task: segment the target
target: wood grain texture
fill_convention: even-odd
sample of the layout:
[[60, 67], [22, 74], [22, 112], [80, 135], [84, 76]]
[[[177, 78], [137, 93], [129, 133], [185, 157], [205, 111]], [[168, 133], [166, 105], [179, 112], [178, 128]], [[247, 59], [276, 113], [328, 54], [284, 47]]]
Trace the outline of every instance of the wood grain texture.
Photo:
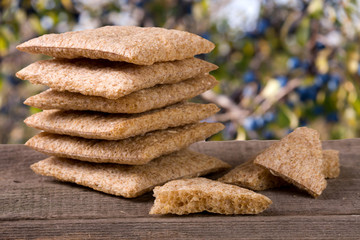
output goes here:
[[[154, 217], [147, 214], [153, 203], [154, 198], [149, 194], [133, 199], [128, 199], [112, 196], [73, 184], [63, 183], [48, 177], [37, 176], [29, 168], [30, 164], [47, 157], [22, 145], [0, 145], [0, 239], [66, 238], [79, 239], [109, 238], [142, 239], [155, 238], [159, 239], [170, 238], [217, 239], [221, 236], [227, 239], [244, 237], [248, 239], [293, 238], [307, 239], [320, 238], [357, 239], [360, 233], [360, 139], [348, 139], [350, 140], [327, 141], [323, 142], [323, 147], [340, 150], [341, 172], [339, 178], [328, 180], [328, 186], [318, 199], [313, 199], [307, 194], [292, 187], [281, 188], [260, 192], [270, 198], [274, 203], [268, 210], [257, 216], [224, 216], [206, 213], [196, 214], [181, 217], [169, 216]], [[271, 141], [227, 141], [222, 142], [200, 142], [193, 145], [191, 149], [217, 157], [235, 166], [245, 161], [269, 145]], [[216, 178], [220, 174], [209, 176]]]

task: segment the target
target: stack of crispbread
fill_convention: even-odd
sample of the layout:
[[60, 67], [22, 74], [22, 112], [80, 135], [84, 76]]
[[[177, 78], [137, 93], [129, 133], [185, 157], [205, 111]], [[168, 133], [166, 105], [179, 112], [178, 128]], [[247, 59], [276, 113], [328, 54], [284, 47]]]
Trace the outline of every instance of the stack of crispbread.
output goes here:
[[45, 110], [24, 120], [27, 125], [44, 131], [29, 140], [25, 145], [52, 156], [31, 166], [36, 173], [91, 187], [97, 190], [126, 197], [135, 197], [172, 179], [195, 177], [229, 167], [227, 163], [215, 158], [187, 150], [186, 147], [197, 141], [203, 140], [223, 129], [223, 124], [199, 122], [215, 114], [219, 109], [213, 104], [198, 104], [185, 101], [214, 87], [218, 82], [208, 73], [218, 67], [193, 56], [209, 52], [215, 47], [212, 43], [196, 35], [181, 31], [158, 28], [150, 28], [110, 26], [92, 30], [44, 35], [17, 46], [20, 51], [50, 55], [55, 59], [36, 62], [18, 72], [17, 76], [34, 84], [46, 85], [51, 89], [26, 99], [25, 104]]

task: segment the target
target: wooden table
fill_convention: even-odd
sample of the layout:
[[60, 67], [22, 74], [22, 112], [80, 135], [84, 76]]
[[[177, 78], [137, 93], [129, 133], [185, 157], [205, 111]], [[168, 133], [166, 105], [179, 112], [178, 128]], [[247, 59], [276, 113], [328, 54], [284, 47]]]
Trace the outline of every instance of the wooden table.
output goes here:
[[[112, 196], [73, 184], [59, 182], [47, 177], [43, 177], [36, 175], [29, 169], [29, 165], [39, 160], [44, 159], [45, 155], [36, 152], [21, 145], [0, 145], [0, 239], [31, 239], [36, 238], [45, 239], [54, 238], [58, 239], [69, 238], [75, 239], [104, 238], [117, 239], [121, 238], [130, 239], [168, 238], [175, 239], [229, 239], [233, 238], [260, 239], [311, 239], [325, 238], [332, 239], [360, 239], [360, 139], [351, 139], [335, 141], [325, 141], [322, 147], [341, 150], [341, 176], [337, 179], [328, 180], [328, 186], [318, 199], [314, 199], [307, 194], [292, 187], [271, 190], [260, 192], [272, 199], [273, 203], [269, 209], [257, 216], [225, 216], [207, 213], [202, 213], [185, 216], [149, 216], [148, 212], [152, 205], [154, 199], [150, 193], [134, 199], [128, 199]], [[194, 144], [192, 148], [204, 153], [216, 156], [233, 165], [241, 163], [271, 143], [270, 141], [256, 141], [234, 142], [203, 142]]]

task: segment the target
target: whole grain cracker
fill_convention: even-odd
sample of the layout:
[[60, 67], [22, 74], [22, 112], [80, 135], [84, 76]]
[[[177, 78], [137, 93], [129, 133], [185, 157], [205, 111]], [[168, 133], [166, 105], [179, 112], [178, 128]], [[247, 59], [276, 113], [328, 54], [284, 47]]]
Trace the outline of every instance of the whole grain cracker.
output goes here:
[[196, 177], [227, 168], [228, 164], [216, 158], [187, 150], [183, 150], [157, 158], [145, 165], [133, 166], [114, 164], [105, 164], [84, 162], [70, 159], [51, 157], [31, 165], [32, 170], [38, 174], [47, 176], [51, 176], [62, 181], [74, 182], [74, 183], [92, 188], [96, 190], [111, 194], [128, 198], [133, 198], [152, 190], [156, 185], [161, 185], [170, 180], [182, 178]]
[[252, 159], [242, 164], [237, 166], [229, 172], [217, 180], [222, 182], [232, 184], [250, 189], [259, 191], [268, 189], [282, 186], [289, 184], [281, 178], [271, 174], [269, 170], [261, 166], [255, 165]]
[[257, 214], [267, 209], [272, 202], [270, 199], [265, 196], [246, 189], [212, 180], [204, 178], [195, 178], [191, 179], [175, 180], [169, 182], [162, 186], [154, 187], [154, 193], [155, 201], [153, 206], [150, 211], [150, 214], [175, 214], [180, 215], [205, 211], [223, 214]]
[[300, 188], [305, 190], [315, 197], [319, 196], [326, 187], [327, 184], [323, 172], [323, 159], [319, 132], [315, 130], [304, 127], [296, 129], [291, 133], [279, 141], [273, 144], [261, 153], [255, 158], [254, 163], [262, 166], [272, 171], [273, 174], [278, 176]]
[[339, 176], [340, 172], [339, 152], [340, 151], [328, 149], [330, 150], [324, 150], [323, 153], [324, 162], [323, 163], [323, 173], [326, 178], [336, 178]]
[[147, 133], [143, 135], [116, 141], [87, 139], [83, 138], [64, 135], [60, 135], [43, 132], [33, 137], [27, 141], [26, 145], [40, 152], [59, 157], [71, 158], [81, 160], [93, 162], [103, 162], [134, 165], [140, 165], [145, 164], [157, 157], [174, 152], [186, 147], [195, 142], [205, 139], [223, 129], [223, 125], [219, 123], [195, 123], [175, 128], [171, 128]]
[[93, 139], [117, 140], [144, 134], [151, 131], [170, 128], [197, 122], [210, 116], [216, 113], [220, 109], [214, 104], [199, 104], [186, 102], [169, 106], [165, 108], [137, 114], [113, 114], [97, 112], [81, 111], [45, 110], [29, 117], [24, 121], [28, 126], [42, 130], [50, 133], [63, 134], [67, 135]]
[[151, 88], [141, 90], [130, 94], [118, 99], [110, 99], [94, 96], [87, 96], [77, 93], [55, 91], [50, 89], [27, 99], [24, 103], [33, 107], [43, 109], [83, 110], [87, 110], [114, 113], [139, 113], [163, 107], [192, 98], [193, 97], [214, 87], [218, 83], [212, 75], [207, 75], [200, 76], [174, 84], [158, 85]]
[[95, 29], [63, 33], [61, 34], [47, 34], [30, 40], [17, 46], [18, 50], [30, 53], [43, 54], [59, 58], [76, 58], [83, 57], [93, 59], [107, 59], [113, 61], [123, 61], [141, 65], [151, 65], [156, 62], [161, 62], [179, 60], [192, 57], [196, 55], [210, 52], [215, 46], [213, 43], [197, 35], [188, 32], [176, 30], [170, 30], [162, 28], [148, 27], [124, 26], [107, 26]]
[[193, 58], [171, 62], [163, 62], [148, 66], [143, 66], [120, 62], [113, 62], [105, 60], [75, 59], [57, 59], [38, 61], [17, 72], [16, 76], [21, 79], [28, 80], [33, 84], [40, 84], [48, 86], [54, 90], [59, 91], [67, 91], [80, 93], [84, 95], [99, 96], [111, 99], [117, 99], [131, 93], [145, 88], [149, 88], [159, 84], [170, 84], [179, 82], [216, 69], [217, 66], [202, 60]]
[[[275, 176], [267, 169], [261, 166], [259, 166], [253, 163], [253, 159], [252, 159], [242, 164], [237, 166], [229, 172], [217, 180], [222, 182], [232, 184], [254, 190], [260, 191], [283, 186], [287, 185], [289, 184], [280, 177]], [[335, 178], [339, 176], [340, 171], [338, 154], [339, 152], [335, 150], [323, 150], [323, 171], [325, 178]]]

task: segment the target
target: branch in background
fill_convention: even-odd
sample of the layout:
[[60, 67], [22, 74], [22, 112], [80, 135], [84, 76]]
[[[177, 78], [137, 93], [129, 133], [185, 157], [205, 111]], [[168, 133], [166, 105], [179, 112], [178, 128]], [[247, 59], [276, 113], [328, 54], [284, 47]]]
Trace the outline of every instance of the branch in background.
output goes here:
[[257, 113], [262, 115], [263, 114], [270, 110], [273, 105], [280, 101], [283, 98], [291, 92], [301, 84], [301, 80], [299, 79], [293, 79], [288, 82], [287, 85], [282, 88], [281, 89], [275, 96], [276, 97], [266, 99], [262, 102], [258, 109]]
[[241, 125], [242, 125], [242, 121], [249, 115], [249, 110], [243, 109], [236, 105], [237, 104], [228, 97], [229, 96], [215, 94], [213, 91], [210, 90], [206, 92], [201, 94], [201, 97], [206, 100], [210, 102], [212, 102], [229, 111], [225, 114], [227, 115], [222, 114], [220, 115], [222, 120], [222, 121], [226, 121], [225, 119], [234, 121]]
[[287, 85], [280, 89], [278, 93], [272, 98], [267, 99], [263, 99], [262, 103], [254, 109], [249, 110], [247, 109], [241, 108], [241, 106], [236, 105], [236, 103], [228, 97], [224, 95], [217, 95], [211, 90], [201, 94], [201, 97], [206, 100], [214, 103], [227, 110], [227, 112], [222, 114], [218, 114], [214, 116], [214, 119], [221, 122], [232, 121], [239, 125], [243, 125], [243, 121], [248, 117], [255, 114], [259, 115], [263, 115], [273, 107], [278, 102], [286, 96], [301, 84], [301, 79], [294, 79], [289, 81]]

